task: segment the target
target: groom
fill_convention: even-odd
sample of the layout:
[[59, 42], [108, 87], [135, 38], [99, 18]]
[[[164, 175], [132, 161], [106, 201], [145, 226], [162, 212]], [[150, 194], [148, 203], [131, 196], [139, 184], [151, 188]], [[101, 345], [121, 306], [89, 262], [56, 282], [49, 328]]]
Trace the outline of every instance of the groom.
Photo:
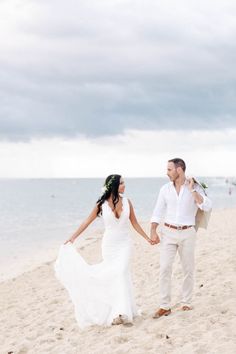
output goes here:
[[[175, 158], [168, 161], [167, 172], [170, 182], [164, 185], [161, 189], [158, 198], [151, 220], [151, 239], [157, 243], [160, 243], [160, 307], [152, 318], [159, 318], [164, 315], [166, 316], [171, 313], [171, 281], [172, 267], [176, 253], [178, 250], [182, 266], [184, 278], [182, 288], [181, 298], [182, 310], [186, 311], [191, 309], [191, 303], [194, 281], [194, 254], [196, 234], [195, 227], [195, 218], [198, 208], [205, 211], [211, 210], [212, 203], [198, 184], [196, 184], [193, 178], [187, 179], [185, 175], [186, 166], [184, 161], [179, 158]], [[162, 220], [164, 223], [161, 239], [157, 232], [157, 228]]]

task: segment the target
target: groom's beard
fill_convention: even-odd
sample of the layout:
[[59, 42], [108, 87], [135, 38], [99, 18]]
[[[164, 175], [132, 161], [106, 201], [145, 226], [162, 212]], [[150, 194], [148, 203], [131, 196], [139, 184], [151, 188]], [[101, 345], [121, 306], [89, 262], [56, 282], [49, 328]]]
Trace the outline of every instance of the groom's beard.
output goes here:
[[169, 177], [171, 181], [175, 184], [175, 183], [180, 177], [180, 175], [178, 174], [175, 176]]

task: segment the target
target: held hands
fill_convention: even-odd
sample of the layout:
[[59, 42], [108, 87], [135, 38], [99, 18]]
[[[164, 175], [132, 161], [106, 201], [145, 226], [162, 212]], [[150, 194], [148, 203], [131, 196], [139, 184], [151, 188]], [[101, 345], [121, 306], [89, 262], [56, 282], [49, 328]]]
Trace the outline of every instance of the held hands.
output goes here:
[[157, 234], [155, 235], [158, 237], [153, 237], [152, 235], [150, 239], [147, 235], [146, 240], [150, 245], [154, 245], [159, 243], [160, 241], [160, 240]]
[[146, 239], [149, 244], [151, 245], [155, 245], [156, 243], [156, 242], [149, 238]]
[[150, 238], [149, 239], [148, 235], [144, 232], [142, 235], [147, 242], [151, 245], [155, 245], [157, 243], [155, 242]]
[[160, 242], [160, 238], [156, 231], [154, 232], [152, 232], [151, 235], [151, 240], [152, 244], [159, 244]]
[[153, 245], [155, 245], [159, 242], [153, 241], [155, 240], [150, 240], [150, 244]]

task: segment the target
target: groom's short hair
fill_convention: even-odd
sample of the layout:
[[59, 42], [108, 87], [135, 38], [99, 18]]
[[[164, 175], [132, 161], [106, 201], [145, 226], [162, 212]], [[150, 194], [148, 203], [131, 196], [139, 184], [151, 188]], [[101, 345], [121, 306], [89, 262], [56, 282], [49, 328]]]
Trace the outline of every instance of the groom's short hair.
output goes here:
[[185, 160], [183, 160], [179, 158], [174, 158], [167, 161], [169, 162], [173, 162], [176, 168], [179, 167], [181, 167], [184, 172], [186, 169], [186, 165], [184, 161]]

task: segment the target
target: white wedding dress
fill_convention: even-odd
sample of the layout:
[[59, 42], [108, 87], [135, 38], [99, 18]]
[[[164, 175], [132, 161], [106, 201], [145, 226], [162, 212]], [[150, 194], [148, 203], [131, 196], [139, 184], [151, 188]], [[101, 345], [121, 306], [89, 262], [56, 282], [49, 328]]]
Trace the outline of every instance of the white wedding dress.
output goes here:
[[132, 240], [129, 231], [129, 215], [130, 211], [128, 198], [122, 197], [123, 209], [120, 218], [116, 218], [107, 201], [102, 205], [102, 211], [105, 227], [105, 231], [102, 242], [102, 250], [103, 262], [93, 265], [88, 265], [75, 248], [73, 244], [69, 243], [61, 246], [58, 257], [55, 263], [56, 276], [68, 291], [74, 305], [76, 320], [81, 328], [96, 324], [99, 325], [110, 325], [114, 319], [121, 314], [127, 317], [129, 321], [132, 321], [137, 312], [132, 289], [132, 284], [130, 270], [130, 261], [132, 246]]

